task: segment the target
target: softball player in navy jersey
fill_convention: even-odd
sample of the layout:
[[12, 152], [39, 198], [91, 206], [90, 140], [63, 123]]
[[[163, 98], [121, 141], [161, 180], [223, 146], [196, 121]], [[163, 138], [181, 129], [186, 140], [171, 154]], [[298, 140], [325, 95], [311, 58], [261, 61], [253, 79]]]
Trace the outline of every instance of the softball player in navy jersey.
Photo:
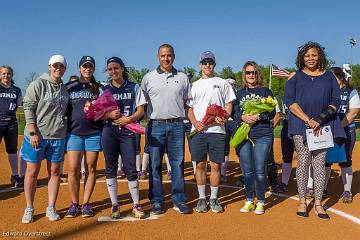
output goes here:
[[[341, 176], [344, 188], [342, 195], [342, 201], [345, 203], [352, 203], [352, 195], [351, 191], [353, 175], [352, 164], [352, 152], [355, 145], [356, 138], [355, 125], [354, 120], [359, 112], [360, 106], [360, 101], [358, 93], [356, 89], [352, 89], [350, 82], [346, 81], [346, 76], [342, 69], [338, 67], [332, 67], [330, 70], [333, 72], [337, 80], [341, 90], [341, 103], [338, 111], [338, 115], [341, 119], [341, 123], [344, 128], [346, 134], [345, 149], [347, 162], [338, 163], [341, 168]], [[326, 192], [328, 182], [330, 178], [331, 172], [331, 164], [326, 163], [326, 177], [325, 188], [324, 192]]]
[[137, 121], [144, 113], [144, 106], [146, 103], [145, 97], [139, 85], [128, 80], [127, 71], [123, 62], [119, 57], [113, 57], [107, 60], [107, 70], [112, 82], [104, 88], [112, 93], [119, 107], [122, 116], [114, 121], [110, 119], [105, 123], [102, 134], [103, 149], [106, 162], [106, 167], [105, 171], [107, 186], [112, 204], [111, 215], [112, 218], [120, 218], [120, 209], [117, 198], [118, 186], [117, 177], [118, 159], [119, 153], [122, 157], [125, 173], [127, 177], [129, 190], [134, 204], [132, 212], [135, 217], [140, 218], [144, 218], [144, 212], [139, 202], [138, 174], [136, 167], [136, 139], [135, 134], [123, 126], [129, 123]]
[[11, 175], [10, 182], [13, 187], [22, 187], [23, 185], [25, 169], [26, 169], [26, 161], [21, 161], [20, 168], [20, 178], [18, 172], [18, 158], [17, 154], [18, 134], [18, 126], [16, 116], [16, 112], [17, 108], [21, 102], [21, 91], [14, 83], [12, 79], [13, 75], [13, 69], [9, 66], [1, 66], [0, 69], [0, 136], [0, 143], [4, 137], [6, 149], [7, 154], [11, 169]]
[[90, 56], [83, 56], [79, 62], [80, 78], [78, 81], [68, 82], [66, 85], [69, 93], [68, 124], [67, 147], [66, 147], [69, 166], [68, 181], [69, 190], [72, 202], [65, 217], [72, 218], [77, 216], [80, 211], [79, 199], [80, 177], [80, 171], [82, 158], [85, 153], [86, 164], [88, 176], [85, 179], [85, 184], [83, 200], [83, 204], [81, 208], [82, 213], [82, 217], [90, 217], [94, 215], [93, 209], [89, 203], [96, 181], [96, 167], [99, 153], [101, 150], [101, 133], [103, 125], [103, 121], [86, 120], [84, 111], [83, 111], [85, 103], [93, 101], [100, 95], [102, 86], [96, 81], [93, 75], [95, 68], [95, 60]]

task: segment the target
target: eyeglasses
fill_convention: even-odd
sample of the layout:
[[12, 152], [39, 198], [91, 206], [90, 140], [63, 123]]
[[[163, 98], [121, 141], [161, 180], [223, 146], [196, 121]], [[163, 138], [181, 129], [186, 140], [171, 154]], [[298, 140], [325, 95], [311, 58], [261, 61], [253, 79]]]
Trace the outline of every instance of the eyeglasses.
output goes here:
[[255, 75], [256, 75], [256, 71], [245, 71], [246, 76], [247, 75], [252, 75], [250, 74]]
[[215, 65], [215, 64], [214, 60], [210, 59], [205, 59], [201, 61], [202, 66], [203, 65], [207, 65], [207, 64], [211, 65]]

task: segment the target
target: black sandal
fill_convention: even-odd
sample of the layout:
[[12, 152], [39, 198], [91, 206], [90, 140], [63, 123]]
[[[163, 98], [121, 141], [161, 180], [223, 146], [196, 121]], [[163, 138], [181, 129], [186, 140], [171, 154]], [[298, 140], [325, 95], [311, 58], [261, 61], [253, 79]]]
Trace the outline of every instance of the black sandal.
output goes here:
[[304, 218], [310, 217], [309, 216], [309, 215], [306, 209], [307, 207], [306, 203], [305, 202], [303, 203], [299, 203], [298, 206], [303, 205], [305, 205], [306, 206], [305, 211], [298, 211], [296, 212], [297, 216]]
[[322, 220], [330, 220], [330, 218], [328, 214], [326, 213], [319, 213], [316, 208], [317, 207], [324, 207], [321, 205], [315, 205], [314, 210], [316, 215]]

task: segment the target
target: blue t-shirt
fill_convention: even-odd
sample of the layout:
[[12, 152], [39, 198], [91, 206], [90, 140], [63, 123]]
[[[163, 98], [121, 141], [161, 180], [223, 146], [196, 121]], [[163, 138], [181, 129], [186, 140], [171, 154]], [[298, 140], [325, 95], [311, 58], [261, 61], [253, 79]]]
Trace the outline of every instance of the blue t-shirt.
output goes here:
[[[244, 110], [243, 110], [242, 106], [245, 100], [250, 99], [258, 99], [270, 96], [273, 97], [271, 90], [265, 87], [257, 87], [255, 88], [246, 88], [240, 89], [236, 91], [236, 95], [237, 99], [234, 105], [234, 120], [240, 123], [242, 122], [241, 118]], [[271, 136], [273, 133], [273, 129], [270, 121], [275, 115], [276, 112], [275, 109], [270, 113], [265, 113], [261, 114], [262, 120], [258, 120], [251, 128], [249, 135], [249, 137], [255, 139], [264, 136]]]
[[[297, 71], [295, 75], [289, 80], [286, 83], [284, 96], [285, 104], [290, 107], [292, 104], [297, 103], [306, 115], [310, 118], [314, 118], [321, 114], [329, 105], [333, 105], [338, 109], [340, 105], [340, 96], [341, 92], [336, 79], [333, 73], [329, 71], [327, 71], [323, 74], [319, 76], [310, 76], [301, 71]], [[302, 120], [291, 113], [289, 117], [289, 131], [288, 129], [289, 136], [298, 135], [302, 135], [305, 140], [306, 134], [305, 135], [306, 125]], [[345, 137], [345, 133], [338, 118], [334, 117], [323, 124], [324, 125], [330, 125], [334, 137]]]
[[18, 104], [21, 99], [21, 89], [12, 84], [9, 88], [4, 87], [0, 84], [0, 126], [4, 126], [12, 123], [16, 123], [16, 112], [18, 105]]
[[86, 119], [84, 108], [86, 102], [91, 102], [98, 97], [90, 92], [92, 85], [95, 84], [99, 89], [101, 94], [103, 87], [99, 83], [83, 83], [79, 81], [73, 81], [66, 84], [69, 94], [69, 103], [67, 111], [68, 127], [68, 133], [77, 135], [81, 136], [85, 136], [97, 134], [101, 132], [103, 124], [103, 120], [95, 121]]

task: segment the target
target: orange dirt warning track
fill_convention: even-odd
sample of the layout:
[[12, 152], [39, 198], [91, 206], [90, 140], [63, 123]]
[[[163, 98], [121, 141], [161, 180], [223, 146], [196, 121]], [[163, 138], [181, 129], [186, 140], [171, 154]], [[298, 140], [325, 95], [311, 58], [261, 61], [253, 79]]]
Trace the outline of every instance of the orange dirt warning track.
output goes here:
[[[225, 207], [225, 212], [221, 214], [215, 214], [210, 211], [204, 214], [195, 213], [188, 215], [182, 215], [172, 209], [170, 197], [171, 182], [164, 180], [164, 192], [166, 196], [166, 213], [158, 217], [150, 216], [146, 219], [134, 221], [129, 215], [131, 211], [131, 203], [125, 180], [119, 180], [119, 197], [123, 219], [114, 222], [98, 221], [109, 215], [111, 206], [105, 183], [104, 170], [105, 163], [102, 153], [98, 162], [97, 181], [91, 202], [96, 212], [95, 217], [85, 219], [80, 217], [69, 219], [63, 219], [70, 201], [67, 183], [61, 184], [60, 190], [56, 206], [58, 211], [61, 215], [62, 219], [56, 222], [49, 221], [45, 216], [45, 209], [47, 205], [47, 190], [45, 186], [47, 181], [46, 162], [42, 161], [42, 167], [39, 177], [39, 185], [35, 198], [35, 215], [34, 222], [27, 225], [20, 223], [25, 206], [25, 198], [22, 189], [9, 189], [10, 170], [3, 144], [1, 144], [0, 197], [0, 239], [14, 239], [14, 237], [48, 239], [168, 239], [258, 239], [330, 239], [360, 239], [360, 146], [358, 141], [355, 147], [353, 156], [354, 168], [353, 194], [355, 199], [352, 204], [345, 204], [341, 202], [340, 196], [342, 192], [341, 178], [339, 168], [334, 166], [328, 189], [331, 196], [323, 201], [331, 218], [331, 221], [322, 221], [314, 213], [310, 204], [310, 216], [307, 220], [296, 216], [296, 184], [293, 172], [289, 185], [289, 191], [284, 195], [276, 195], [267, 193], [265, 214], [260, 216], [253, 213], [242, 213], [238, 210], [244, 205], [244, 189], [235, 186], [240, 173], [238, 160], [232, 149], [230, 157], [231, 161], [227, 172], [228, 182], [221, 186], [219, 194], [220, 201]], [[197, 189], [193, 176], [189, 153], [187, 151], [185, 165], [186, 187], [189, 205], [194, 208], [197, 202]], [[148, 181], [141, 181], [140, 188], [141, 202], [149, 214], [150, 204], [147, 198], [148, 190]], [[280, 139], [275, 139], [274, 147], [276, 162], [281, 161]], [[19, 146], [23, 138], [19, 137]], [[67, 169], [65, 158], [65, 174]], [[206, 191], [209, 195], [209, 186]], [[294, 160], [293, 167], [297, 164]]]

